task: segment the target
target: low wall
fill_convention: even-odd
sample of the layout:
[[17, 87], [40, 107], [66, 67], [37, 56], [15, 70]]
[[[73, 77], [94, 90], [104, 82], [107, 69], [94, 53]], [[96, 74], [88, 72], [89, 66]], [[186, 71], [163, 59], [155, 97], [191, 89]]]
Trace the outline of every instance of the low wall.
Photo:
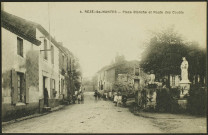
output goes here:
[[51, 107], [52, 108], [57, 106], [60, 105], [62, 100], [58, 99], [49, 99], [48, 104], [49, 102], [49, 107]]
[[3, 122], [15, 119], [26, 116], [36, 113], [40, 112], [39, 111], [39, 103], [29, 103], [29, 104], [17, 106], [9, 104], [2, 104], [2, 120]]
[[[60, 105], [62, 100], [60, 99], [48, 99], [49, 108], [50, 106], [52, 108], [57, 106]], [[43, 112], [44, 104], [44, 99], [40, 99], [39, 102], [39, 113], [42, 113]]]
[[[2, 121], [4, 122], [12, 120], [23, 117], [37, 113], [42, 113], [43, 111], [44, 103], [43, 99], [40, 99], [39, 102], [26, 104], [27, 105], [22, 105], [16, 106], [8, 103], [4, 104], [2, 104]], [[61, 100], [59, 99], [49, 99], [49, 107], [51, 107], [52, 108], [57, 106], [61, 104]]]

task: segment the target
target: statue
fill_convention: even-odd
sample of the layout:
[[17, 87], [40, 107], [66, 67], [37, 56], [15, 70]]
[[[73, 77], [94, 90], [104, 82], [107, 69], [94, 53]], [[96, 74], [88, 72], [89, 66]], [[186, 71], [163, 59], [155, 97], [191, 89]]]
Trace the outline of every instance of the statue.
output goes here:
[[182, 57], [183, 61], [181, 64], [181, 75], [182, 81], [188, 81], [188, 62], [184, 56], [183, 59]]
[[181, 76], [182, 80], [180, 82], [181, 91], [180, 98], [182, 98], [186, 95], [188, 95], [190, 88], [190, 82], [188, 78], [188, 62], [184, 56], [182, 59], [184, 61], [182, 62], [180, 68], [181, 66]]

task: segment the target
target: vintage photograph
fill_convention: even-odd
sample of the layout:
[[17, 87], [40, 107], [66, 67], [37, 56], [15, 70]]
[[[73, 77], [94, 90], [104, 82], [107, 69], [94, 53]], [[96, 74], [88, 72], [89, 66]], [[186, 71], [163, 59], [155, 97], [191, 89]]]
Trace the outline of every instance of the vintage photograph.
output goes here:
[[1, 2], [1, 45], [2, 83], [1, 87], [2, 101], [1, 115], [2, 123], [2, 133], [109, 133], [135, 133], [139, 134], [148, 133], [158, 134], [183, 133], [207, 133], [207, 2], [202, 2]]

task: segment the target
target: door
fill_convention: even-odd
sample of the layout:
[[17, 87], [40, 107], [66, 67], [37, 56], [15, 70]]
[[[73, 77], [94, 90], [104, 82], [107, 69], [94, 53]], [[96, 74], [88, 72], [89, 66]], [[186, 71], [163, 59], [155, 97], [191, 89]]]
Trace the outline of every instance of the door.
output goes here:
[[44, 101], [44, 105], [47, 105], [47, 101], [45, 100], [47, 100], [46, 93], [47, 92], [46, 89], [46, 78], [47, 77], [43, 76], [43, 95]]

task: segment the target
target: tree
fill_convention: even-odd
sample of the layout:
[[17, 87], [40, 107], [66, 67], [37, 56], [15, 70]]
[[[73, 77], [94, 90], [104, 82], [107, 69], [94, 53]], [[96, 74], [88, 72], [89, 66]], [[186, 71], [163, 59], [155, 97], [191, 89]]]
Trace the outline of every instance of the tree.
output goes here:
[[82, 74], [80, 65], [78, 61], [78, 60], [77, 58], [75, 62], [74, 60], [74, 65], [72, 74], [74, 75], [72, 77], [74, 85], [76, 90], [79, 90], [81, 86], [81, 78]]
[[[180, 74], [180, 66], [182, 61], [182, 57], [186, 57], [189, 62], [190, 67], [189, 69], [192, 73], [196, 73], [197, 71], [201, 71], [198, 66], [205, 67], [204, 54], [197, 46], [193, 44], [189, 44], [189, 45], [183, 41], [181, 36], [177, 33], [175, 32], [173, 27], [171, 27], [163, 31], [155, 33], [153, 33], [153, 36], [148, 44], [148, 45], [142, 55], [141, 65], [143, 69], [147, 72], [150, 72], [152, 69], [158, 78], [159, 77], [168, 76], [168, 80], [167, 87], [171, 86], [170, 85], [170, 75], [176, 75]], [[200, 74], [204, 74], [206, 70], [205, 70]], [[201, 63], [197, 65], [196, 67], [196, 63]]]
[[189, 70], [190, 76], [188, 77], [192, 80], [190, 81], [195, 81], [194, 76], [195, 76], [199, 75], [200, 77], [200, 83], [204, 84], [203, 79], [206, 75], [206, 50], [202, 48], [200, 48], [198, 43], [196, 42], [188, 42], [187, 44], [189, 48], [188, 49], [188, 56], [187, 56], [189, 60]]

